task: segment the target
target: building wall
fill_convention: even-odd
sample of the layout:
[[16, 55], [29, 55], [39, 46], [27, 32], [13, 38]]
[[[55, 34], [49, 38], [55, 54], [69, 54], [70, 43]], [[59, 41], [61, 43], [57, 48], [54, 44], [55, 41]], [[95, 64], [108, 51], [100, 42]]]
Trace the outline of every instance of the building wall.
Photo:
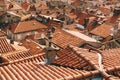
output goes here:
[[26, 38], [26, 36], [32, 35], [36, 34], [34, 33], [38, 31], [31, 31], [29, 32], [22, 33], [14, 34], [12, 32], [12, 39], [16, 41], [20, 41]]
[[20, 17], [12, 15], [7, 13], [8, 14], [3, 15], [2, 18], [2, 22], [9, 23], [20, 21], [22, 19]]

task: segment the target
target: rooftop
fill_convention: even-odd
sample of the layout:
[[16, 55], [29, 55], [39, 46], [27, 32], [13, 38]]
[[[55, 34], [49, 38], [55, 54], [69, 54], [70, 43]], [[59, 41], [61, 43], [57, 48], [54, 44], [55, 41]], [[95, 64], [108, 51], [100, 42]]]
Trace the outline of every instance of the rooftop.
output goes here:
[[83, 40], [82, 39], [71, 34], [63, 30], [57, 29], [53, 35], [53, 37], [52, 41], [58, 45], [63, 48], [65, 48], [69, 45], [78, 46], [83, 42], [85, 41]]
[[109, 23], [105, 23], [103, 24], [99, 26], [98, 26], [89, 33], [91, 33], [102, 37], [105, 38], [109, 36], [111, 32], [111, 28], [115, 27], [114, 26], [114, 25]]
[[48, 27], [43, 24], [35, 20], [30, 20], [32, 21], [19, 22], [18, 24], [14, 24], [10, 27], [12, 27], [11, 30], [13, 33], [20, 33], [24, 32], [37, 30], [45, 28], [46, 28]]

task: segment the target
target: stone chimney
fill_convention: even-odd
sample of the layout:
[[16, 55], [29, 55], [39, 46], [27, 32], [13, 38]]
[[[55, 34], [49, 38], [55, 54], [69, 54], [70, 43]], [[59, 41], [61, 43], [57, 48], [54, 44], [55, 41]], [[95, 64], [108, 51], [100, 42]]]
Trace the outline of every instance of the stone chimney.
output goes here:
[[48, 34], [48, 43], [46, 45], [46, 57], [47, 61], [46, 64], [50, 64], [54, 59], [55, 61], [55, 59], [57, 55], [56, 56], [57, 51], [52, 45], [52, 39], [54, 30], [52, 33], [52, 29], [53, 28], [49, 29]]

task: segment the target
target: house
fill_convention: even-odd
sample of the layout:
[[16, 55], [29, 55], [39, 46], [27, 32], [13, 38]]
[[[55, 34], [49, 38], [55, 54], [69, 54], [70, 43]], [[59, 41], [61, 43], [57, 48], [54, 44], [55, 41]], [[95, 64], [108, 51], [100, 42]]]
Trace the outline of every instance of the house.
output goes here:
[[[24, 46], [16, 45], [16, 42], [13, 43], [15, 44], [11, 44], [8, 42], [10, 41], [5, 38], [0, 37], [0, 47], [1, 45], [0, 50], [0, 55], [1, 53], [0, 58], [2, 58], [2, 64], [7, 63], [8, 64], [9, 63], [13, 63], [14, 61], [14, 63], [18, 61], [21, 61], [29, 59], [33, 57], [37, 57], [36, 56], [38, 57], [41, 56], [41, 58], [46, 55], [43, 54], [45, 54], [44, 47], [37, 43], [31, 40], [24, 40], [23, 45], [24, 43]], [[22, 47], [27, 47], [23, 49]]]
[[23, 21], [30, 18], [31, 16], [31, 14], [26, 12], [18, 5], [14, 2], [7, 2], [5, 3], [6, 7], [6, 12], [5, 10], [4, 14], [1, 15], [2, 20], [0, 22], [3, 23], [7, 24], [8, 23], [12, 23], [20, 21]]
[[[35, 80], [44, 79], [44, 80], [47, 79], [51, 80], [56, 79], [66, 79], [70, 80], [73, 79], [78, 80], [83, 79], [92, 80], [96, 79], [119, 80], [119, 69], [120, 71], [119, 62], [119, 58], [118, 59], [115, 57], [120, 57], [118, 56], [119, 54], [119, 49], [115, 49], [116, 53], [115, 54], [113, 54], [112, 50], [101, 51], [97, 50], [91, 50], [79, 48], [72, 46], [68, 46], [68, 47], [64, 49], [57, 53], [59, 57], [50, 65], [44, 65], [39, 62], [42, 61], [43, 61], [41, 55], [39, 55], [27, 58], [22, 59], [18, 61], [13, 61], [6, 65], [0, 65], [2, 67], [0, 67], [2, 75], [1, 79], [20, 79], [18, 80], [27, 79], [37, 79]], [[116, 63], [114, 65], [113, 63], [113, 59], [114, 59]], [[100, 62], [103, 61], [103, 63]], [[101, 57], [102, 55], [102, 59]], [[109, 60], [109, 64], [108, 62]], [[6, 75], [7, 73], [7, 77]], [[12, 73], [12, 77], [11, 75]], [[114, 55], [114, 58], [113, 56]]]
[[24, 21], [30, 19], [32, 15], [28, 13], [21, 11], [14, 12], [12, 11], [8, 11], [0, 17], [2, 17], [2, 23], [7, 23], [5, 24], [9, 23], [13, 23], [21, 21]]
[[17, 12], [19, 9], [19, 11], [22, 10], [22, 6], [21, 8], [16, 2], [12, 1], [8, 1], [7, 3], [6, 1], [6, 6], [8, 11], [12, 11]]
[[103, 41], [105, 39], [110, 37], [110, 35], [111, 37], [113, 33], [112, 30], [114, 27], [114, 25], [110, 23], [103, 23], [105, 24], [101, 24], [101, 25], [96, 27], [96, 28], [91, 31], [90, 32], [91, 37], [93, 37], [98, 40]]
[[8, 29], [7, 30], [7, 34], [8, 38], [12, 39], [13, 40], [20, 41], [24, 39], [29, 35], [33, 35], [33, 34], [37, 33], [38, 30], [43, 29], [43, 30], [48, 27], [39, 22], [35, 20], [30, 20], [32, 21], [27, 21], [21, 22], [14, 24], [10, 25]]
[[40, 3], [42, 4], [38, 3], [32, 3], [32, 4], [25, 2], [24, 1], [21, 5], [21, 6], [24, 10], [33, 14], [40, 13], [45, 10], [49, 10], [48, 9], [47, 5]]
[[41, 45], [30, 39], [25, 39], [27, 40], [22, 40], [22, 46], [23, 46], [30, 50], [30, 52], [34, 53], [34, 55], [37, 54], [44, 53], [45, 52], [44, 48], [46, 47], [42, 45]]

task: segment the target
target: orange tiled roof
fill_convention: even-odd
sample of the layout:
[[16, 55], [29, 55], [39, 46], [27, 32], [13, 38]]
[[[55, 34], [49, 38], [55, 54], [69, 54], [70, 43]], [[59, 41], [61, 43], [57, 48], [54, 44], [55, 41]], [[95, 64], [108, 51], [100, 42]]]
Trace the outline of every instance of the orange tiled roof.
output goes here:
[[5, 53], [10, 52], [15, 50], [7, 41], [5, 38], [0, 38], [0, 53]]
[[[70, 46], [65, 49], [61, 51], [58, 53], [59, 57], [57, 60], [60, 58], [62, 58], [60, 61], [60, 65], [61, 63], [63, 67], [64, 63], [66, 65], [73, 62], [71, 62], [72, 60], [70, 59], [73, 59], [73, 61], [79, 59], [77, 58], [84, 60], [79, 62], [82, 63], [80, 66], [84, 66], [82, 65], [84, 64], [88, 65], [86, 67], [89, 65], [96, 70], [92, 71], [89, 72], [84, 70], [80, 70], [67, 68], [61, 67], [57, 67], [53, 65], [47, 65], [35, 64], [36, 62], [38, 63], [45, 60], [45, 56], [44, 54], [40, 54], [36, 55], [21, 59], [17, 61], [10, 62], [10, 64], [6, 65], [4, 65], [1, 67], [0, 68], [2, 74], [1, 77], [3, 80], [6, 79], [20, 79], [18, 80], [27, 79], [38, 79], [36, 80], [43, 79], [74, 79], [81, 79], [98, 74], [102, 74], [105, 78], [105, 79], [110, 80], [119, 80], [119, 78], [111, 75], [106, 74], [112, 71], [120, 70], [120, 66], [119, 65], [115, 65], [115, 68], [112, 64], [112, 67], [107, 67], [107, 69], [102, 71], [98, 71], [97, 69], [99, 69], [98, 63], [98, 57], [96, 53], [88, 52], [88, 50], [79, 48], [72, 46]], [[103, 50], [102, 54], [103, 58], [103, 61], [105, 57], [109, 55], [108, 54], [104, 55], [105, 54]], [[110, 56], [113, 56], [115, 54], [111, 53]], [[113, 52], [119, 52], [114, 50]], [[61, 57], [65, 55], [66, 55], [65, 57]], [[70, 67], [70, 64], [69, 66], [66, 67]], [[68, 61], [68, 63], [65, 62]], [[86, 68], [82, 68], [85, 69], [87, 69]], [[70, 58], [67, 57], [69, 56]], [[108, 60], [107, 57], [106, 59]], [[120, 58], [116, 59], [117, 60]], [[87, 62], [88, 64], [85, 63]], [[12, 64], [15, 63], [17, 64]], [[70, 56], [71, 54], [71, 58]], [[119, 56], [118, 54], [117, 56]], [[22, 64], [23, 63], [25, 64]], [[104, 63], [103, 64], [104, 66]]]
[[80, 13], [80, 16], [78, 13], [79, 20], [79, 24], [83, 25], [84, 24], [84, 20], [85, 18], [94, 17], [98, 17], [92, 14], [89, 14], [85, 12], [81, 12], [83, 13]]
[[8, 63], [4, 62], [1, 64], [0, 65], [1, 66], [5, 64], [10, 64], [17, 63], [27, 63], [32, 62], [37, 63], [45, 61], [45, 59], [46, 57], [44, 52], [40, 54], [33, 55], [33, 53], [32, 53], [28, 50], [18, 50], [20, 51], [15, 51], [7, 53], [1, 56], [6, 60], [8, 61], [6, 62]]
[[[20, 33], [28, 31], [38, 30], [43, 28], [47, 28], [48, 27], [43, 24], [35, 20], [31, 20], [31, 21], [20, 22], [16, 25], [12, 25], [12, 32], [15, 33]], [[13, 27], [14, 27], [14, 28], [13, 29]]]
[[6, 2], [7, 8], [7, 10], [13, 10], [11, 11], [18, 10], [22, 10], [22, 6], [21, 8], [17, 3], [13, 2], [8, 2], [7, 4]]
[[119, 17], [120, 19], [120, 15], [116, 16], [112, 16], [109, 21], [111, 23], [116, 23], [116, 22], [118, 19]]
[[103, 64], [105, 68], [109, 68], [115, 66], [120, 66], [120, 48], [115, 48], [117, 49], [106, 50], [102, 52], [103, 60]]
[[5, 0], [0, 0], [0, 5], [4, 5], [5, 4]]
[[17, 60], [31, 56], [32, 56], [32, 53], [28, 50], [22, 50], [24, 51], [21, 50], [19, 51], [15, 51], [4, 54], [2, 56], [8, 60], [8, 61], [12, 61]]
[[20, 80], [24, 79], [26, 80], [30, 79], [31, 80], [54, 80], [52, 79], [56, 80], [59, 80], [64, 79], [68, 80], [81, 79], [87, 77], [91, 75], [95, 75], [93, 74], [98, 73], [98, 71], [92, 72], [88, 72], [84, 70], [75, 70], [68, 68], [59, 67], [48, 65], [43, 65], [32, 63], [28, 63], [26, 64], [11, 64], [6, 66], [0, 67], [1, 73], [2, 73], [1, 76], [2, 79], [5, 80], [5, 79], [8, 80], [12, 79], [13, 80], [19, 79]]
[[76, 7], [81, 5], [81, 2], [77, 0], [73, 0], [75, 1], [72, 3], [73, 4], [71, 5]]
[[6, 36], [6, 33], [4, 31], [0, 31], [0, 37]]
[[40, 53], [42, 54], [38, 54], [30, 56], [23, 58], [17, 60], [17, 59], [13, 61], [8, 62], [11, 64], [14, 63], [29, 63], [30, 62], [37, 63], [45, 61], [46, 56], [45, 53]]
[[27, 11], [28, 11], [28, 10], [30, 6], [31, 5], [26, 2], [25, 2], [21, 4], [21, 7]]
[[107, 8], [101, 7], [98, 9], [104, 14], [110, 14], [111, 10]]
[[98, 26], [89, 33], [91, 33], [105, 38], [109, 36], [110, 34], [111, 27], [112, 29], [114, 27], [113, 24], [109, 24], [105, 23], [103, 24], [99, 26]]
[[100, 65], [102, 66], [102, 64], [100, 64], [99, 63], [99, 58], [101, 58], [97, 55], [96, 51], [95, 53], [91, 52], [86, 51], [88, 50], [77, 48], [78, 47], [68, 46], [70, 47], [63, 50], [58, 53], [59, 57], [59, 58], [54, 61], [53, 64], [56, 64], [62, 66], [73, 68], [75, 68], [87, 70], [98, 70], [102, 71], [99, 73], [104, 76], [106, 79], [111, 80], [117, 79], [119, 80], [120, 78], [118, 78], [118, 73], [117, 75], [116, 73], [117, 76], [113, 76], [112, 77], [111, 72], [114, 72], [115, 70], [115, 72], [120, 70], [119, 59], [119, 49], [112, 50], [106, 51], [101, 52], [102, 56], [103, 67], [104, 70], [100, 70]]
[[90, 65], [92, 64], [90, 64], [79, 55], [79, 54], [83, 55], [88, 58], [90, 58], [88, 59], [94, 62], [94, 65], [98, 65], [98, 57], [96, 53], [92, 53], [86, 50], [86, 49], [77, 48], [73, 47], [75, 48], [71, 47], [67, 47], [67, 48], [59, 52], [58, 51], [59, 58], [55, 60], [52, 64], [55, 64], [68, 67], [80, 69], [89, 70], [94, 70], [93, 66]]
[[22, 45], [26, 47], [28, 50], [29, 48], [31, 53], [32, 52], [34, 54], [39, 54], [43, 52], [44, 52], [44, 46], [41, 45], [32, 40], [28, 39], [27, 40], [23, 40], [22, 43]]
[[44, 10], [46, 9], [50, 9], [46, 6], [48, 5], [42, 4], [41, 4], [40, 8]]
[[83, 40], [73, 35], [68, 33], [63, 30], [57, 29], [53, 35], [52, 41], [58, 45], [63, 48], [66, 48], [67, 46], [68, 45], [79, 46], [81, 42], [82, 44]]

